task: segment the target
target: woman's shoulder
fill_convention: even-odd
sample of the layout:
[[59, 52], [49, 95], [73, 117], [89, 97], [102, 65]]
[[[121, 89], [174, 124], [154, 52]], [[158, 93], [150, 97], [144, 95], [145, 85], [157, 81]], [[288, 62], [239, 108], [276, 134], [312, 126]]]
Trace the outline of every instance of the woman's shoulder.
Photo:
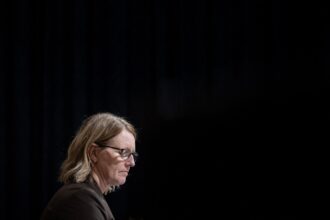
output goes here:
[[102, 194], [97, 190], [95, 186], [91, 185], [91, 183], [84, 182], [82, 183], [71, 183], [63, 185], [60, 189], [56, 192], [55, 197], [58, 197], [67, 200], [73, 199], [75, 200], [78, 198], [82, 199], [85, 198], [89, 200], [91, 198], [97, 199], [98, 198], [102, 198]]
[[[79, 216], [79, 218], [85, 219], [85, 217], [89, 217], [89, 219], [112, 219], [113, 217], [111, 211], [109, 213], [109, 208], [102, 194], [100, 195], [93, 185], [90, 185], [90, 183], [71, 183], [64, 185], [56, 192], [48, 205], [47, 212], [52, 213], [58, 213], [55, 215], [61, 216], [61, 219], [67, 219], [63, 217], [70, 216], [75, 218]], [[103, 218], [108, 215], [110, 217]], [[100, 218], [95, 218], [96, 215]]]

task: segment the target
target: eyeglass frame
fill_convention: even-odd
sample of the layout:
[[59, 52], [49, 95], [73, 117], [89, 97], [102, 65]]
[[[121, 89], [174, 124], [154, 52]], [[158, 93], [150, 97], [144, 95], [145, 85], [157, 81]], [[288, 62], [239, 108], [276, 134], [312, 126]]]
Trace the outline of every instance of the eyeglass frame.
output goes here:
[[[135, 162], [136, 161], [139, 155], [137, 152], [130, 152], [130, 150], [126, 148], [122, 148], [114, 147], [109, 145], [105, 145], [97, 143], [96, 143], [99, 147], [103, 147], [103, 148], [105, 147], [113, 149], [118, 151], [118, 152], [120, 156], [123, 160], [128, 160], [132, 155]], [[128, 152], [128, 156], [123, 156], [124, 153], [125, 155], [125, 151]]]

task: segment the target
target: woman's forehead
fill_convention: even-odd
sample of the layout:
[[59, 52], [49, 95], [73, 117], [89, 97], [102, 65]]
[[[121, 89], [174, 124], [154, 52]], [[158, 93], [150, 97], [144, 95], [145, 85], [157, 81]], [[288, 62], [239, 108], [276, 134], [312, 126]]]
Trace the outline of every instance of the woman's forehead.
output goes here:
[[123, 145], [125, 147], [131, 147], [129, 148], [135, 147], [135, 139], [133, 134], [126, 130], [123, 130], [117, 135], [108, 141], [109, 144], [116, 144]]

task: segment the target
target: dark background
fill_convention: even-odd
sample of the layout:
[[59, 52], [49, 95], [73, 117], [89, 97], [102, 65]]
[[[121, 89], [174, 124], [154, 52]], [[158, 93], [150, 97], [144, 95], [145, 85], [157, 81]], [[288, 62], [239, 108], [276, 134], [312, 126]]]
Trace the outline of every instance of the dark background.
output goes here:
[[308, 214], [315, 215], [314, 206], [322, 199], [323, 192], [320, 187], [324, 182], [325, 155], [322, 149], [328, 147], [329, 119], [328, 101], [330, 44], [329, 27], [329, 8], [319, 4], [289, 3], [285, 1], [187, 1], [179, 0], [157, 1], [69, 1], [65, 0], [31, 1], [15, 0], [0, 3], [0, 170], [0, 219], [38, 219], [44, 207], [60, 185], [57, 181], [59, 167], [66, 154], [67, 147], [83, 119], [93, 113], [108, 111], [125, 117], [136, 126], [139, 134], [137, 149], [141, 156], [126, 185], [107, 198], [117, 220], [138, 219], [297, 219]]

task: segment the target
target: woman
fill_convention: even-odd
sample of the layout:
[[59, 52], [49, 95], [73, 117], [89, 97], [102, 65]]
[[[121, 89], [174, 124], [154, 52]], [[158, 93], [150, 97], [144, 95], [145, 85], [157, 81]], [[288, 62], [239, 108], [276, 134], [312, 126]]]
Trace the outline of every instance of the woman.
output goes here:
[[109, 113], [100, 113], [91, 116], [84, 121], [70, 145], [68, 150], [67, 159], [63, 162], [59, 179], [64, 185], [55, 194], [43, 212], [42, 219], [47, 220], [62, 219], [60, 220], [70, 219], [109, 220], [114, 218], [110, 209], [103, 195], [111, 192], [117, 187], [125, 183], [127, 177], [131, 167], [135, 167], [135, 162], [137, 155], [135, 148], [136, 131], [132, 124], [122, 118]]

